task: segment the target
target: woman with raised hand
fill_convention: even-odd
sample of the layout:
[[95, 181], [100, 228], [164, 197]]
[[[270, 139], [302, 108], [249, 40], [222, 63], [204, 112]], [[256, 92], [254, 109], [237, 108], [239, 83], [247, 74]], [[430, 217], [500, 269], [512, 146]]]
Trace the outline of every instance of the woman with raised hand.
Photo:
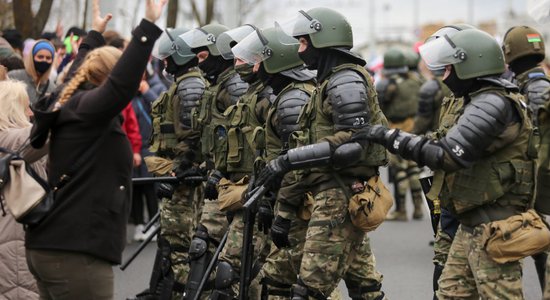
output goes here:
[[[89, 52], [72, 77], [61, 92], [52, 112], [54, 116], [50, 126], [50, 157], [48, 169], [48, 180], [52, 186], [67, 172], [72, 174], [55, 194], [55, 203], [51, 212], [39, 225], [29, 228], [26, 235], [27, 258], [30, 269], [37, 281], [41, 299], [113, 299], [114, 285], [112, 265], [119, 264], [126, 241], [126, 226], [128, 218], [131, 192], [132, 154], [129, 143], [121, 128], [122, 119], [119, 115], [136, 93], [155, 41], [162, 32], [154, 23], [160, 16], [166, 0], [146, 0], [145, 19], [133, 30], [133, 38], [124, 52], [112, 47], [100, 47]], [[98, 0], [94, 0], [93, 30], [87, 36], [105, 43], [100, 36], [111, 16], [100, 17]], [[94, 150], [92, 156], [73, 172], [71, 168], [91, 146]], [[37, 123], [40, 127], [40, 118], [37, 114]]]

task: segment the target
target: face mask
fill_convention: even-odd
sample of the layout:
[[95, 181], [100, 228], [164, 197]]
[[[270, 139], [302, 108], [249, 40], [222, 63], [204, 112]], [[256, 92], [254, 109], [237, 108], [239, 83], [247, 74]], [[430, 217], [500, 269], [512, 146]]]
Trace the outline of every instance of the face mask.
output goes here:
[[217, 63], [217, 61], [213, 55], [209, 55], [206, 59], [198, 64], [199, 68], [209, 76], [217, 75], [216, 73], [219, 69], [219, 67]]
[[175, 63], [171, 57], [169, 57], [166, 61], [166, 65], [165, 70], [166, 72], [173, 75], [177, 73], [178, 67]]
[[310, 45], [309, 44], [305, 51], [301, 52], [298, 53], [299, 57], [303, 60], [305, 64], [308, 69], [313, 70], [317, 69], [320, 56], [319, 50]]
[[453, 93], [455, 97], [462, 97], [468, 94], [471, 90], [473, 81], [471, 80], [463, 80], [458, 78], [458, 76], [455, 71], [454, 67], [453, 67], [449, 76], [443, 80], [443, 81]]
[[240, 76], [242, 80], [249, 83], [254, 81], [256, 77], [256, 73], [253, 72], [253, 65], [245, 64], [240, 64], [242, 65], [235, 66], [235, 70]]
[[270, 85], [272, 79], [272, 75], [268, 73], [267, 72], [265, 69], [263, 64], [261, 64], [259, 69], [257, 73], [259, 79], [266, 85]]
[[44, 61], [38, 62], [39, 61], [34, 61], [34, 66], [37, 73], [44, 74], [50, 67], [51, 65], [52, 64]]

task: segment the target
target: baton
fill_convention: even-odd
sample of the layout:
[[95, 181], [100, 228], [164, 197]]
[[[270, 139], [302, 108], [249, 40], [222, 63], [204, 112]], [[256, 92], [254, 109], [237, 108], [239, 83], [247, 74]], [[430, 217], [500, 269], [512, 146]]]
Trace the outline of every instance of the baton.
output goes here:
[[153, 238], [156, 234], [157, 235], [160, 230], [160, 226], [155, 228], [153, 232], [142, 242], [138, 248], [127, 261], [122, 264], [120, 268], [123, 272], [131, 263], [148, 244]]

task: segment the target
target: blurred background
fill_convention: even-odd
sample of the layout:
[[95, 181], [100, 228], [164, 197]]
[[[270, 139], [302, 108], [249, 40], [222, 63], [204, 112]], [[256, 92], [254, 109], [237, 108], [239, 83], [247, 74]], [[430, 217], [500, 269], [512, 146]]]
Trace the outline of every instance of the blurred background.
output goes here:
[[[251, 23], [261, 28], [273, 26], [273, 21], [282, 21], [292, 18], [298, 10], [321, 6], [332, 7], [347, 16], [353, 28], [355, 44], [354, 50], [366, 58], [370, 69], [376, 70], [382, 63], [382, 54], [390, 45], [407, 48], [416, 46], [439, 27], [452, 23], [468, 23], [490, 33], [499, 41], [509, 27], [517, 25], [529, 25], [540, 31], [546, 40], [550, 35], [550, 27], [537, 23], [532, 15], [539, 14], [549, 15], [548, 11], [540, 11], [545, 0], [353, 0], [170, 0], [167, 12], [159, 22], [160, 26], [192, 28], [212, 22], [222, 23], [230, 27]], [[65, 32], [72, 26], [90, 29], [91, 0], [0, 0], [0, 30], [15, 28], [26, 38], [38, 38], [44, 32]], [[130, 31], [140, 20], [143, 15], [143, 0], [101, 0], [102, 13], [112, 12], [114, 17], [108, 28], [118, 32], [125, 37], [129, 37]]]

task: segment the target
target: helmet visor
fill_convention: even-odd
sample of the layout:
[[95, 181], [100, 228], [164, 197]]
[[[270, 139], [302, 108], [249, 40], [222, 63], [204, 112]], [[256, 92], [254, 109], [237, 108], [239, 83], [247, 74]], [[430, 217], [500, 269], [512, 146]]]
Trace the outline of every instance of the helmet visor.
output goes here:
[[196, 28], [178, 36], [184, 41], [184, 42], [192, 48], [197, 48], [205, 46], [213, 45], [216, 41], [216, 37], [212, 34], [207, 32], [200, 28]]
[[426, 39], [425, 43], [427, 43], [437, 39], [444, 36], [444, 35], [448, 35], [449, 37], [453, 36], [456, 32], [460, 31], [460, 30], [454, 27], [448, 26], [446, 27], [441, 28], [434, 33], [429, 37]]
[[316, 32], [321, 30], [321, 23], [317, 20], [308, 15], [307, 13], [302, 10], [300, 10], [295, 18], [285, 22], [276, 23], [279, 28], [286, 34], [293, 37], [301, 36]]
[[419, 47], [420, 54], [428, 67], [433, 70], [441, 69], [447, 65], [450, 65], [458, 63], [466, 59], [466, 54], [462, 49], [457, 47], [447, 35], [443, 36], [423, 45]]
[[172, 36], [165, 30], [157, 40], [153, 48], [152, 52], [152, 56], [160, 60], [163, 60], [173, 54], [176, 50], [174, 46], [174, 40]]
[[287, 34], [284, 30], [279, 23], [275, 22], [276, 33], [277, 35], [278, 41], [284, 45], [297, 45], [299, 44], [299, 40]]
[[255, 30], [255, 31], [251, 33], [235, 46], [231, 49], [234, 56], [235, 57], [240, 59], [251, 65], [264, 61], [272, 55], [272, 51], [267, 45], [268, 42], [259, 31]]
[[252, 32], [254, 31], [254, 27], [250, 25], [245, 25], [222, 33], [219, 35], [216, 41], [216, 46], [220, 52], [223, 58], [227, 60], [230, 60], [234, 58], [231, 48], [241, 41]]

